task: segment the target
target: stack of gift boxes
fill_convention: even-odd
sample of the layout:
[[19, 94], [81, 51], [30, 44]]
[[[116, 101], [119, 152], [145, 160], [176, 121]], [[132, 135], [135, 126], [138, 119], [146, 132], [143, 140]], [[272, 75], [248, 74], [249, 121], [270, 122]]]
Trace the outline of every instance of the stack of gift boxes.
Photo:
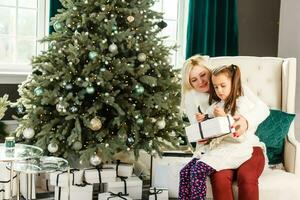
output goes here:
[[[10, 197], [10, 170], [7, 166], [7, 163], [3, 162], [0, 162], [0, 200], [5, 199], [9, 199]], [[16, 185], [17, 187], [16, 180], [16, 174], [17, 173], [13, 172], [13, 178], [12, 182], [13, 186], [12, 194], [15, 195], [16, 195]]]
[[94, 168], [89, 168], [81, 170], [71, 169], [69, 174], [68, 171], [51, 173], [50, 176], [50, 185], [55, 186], [55, 200], [67, 200], [70, 193], [70, 200], [81, 200], [83, 199], [88, 200], [93, 200], [93, 194], [97, 193], [99, 200], [105, 200], [110, 199], [114, 200], [121, 199], [142, 199], [142, 180], [135, 176], [133, 176], [133, 165], [131, 164], [122, 163], [118, 162], [117, 164], [104, 164], [103, 166]]

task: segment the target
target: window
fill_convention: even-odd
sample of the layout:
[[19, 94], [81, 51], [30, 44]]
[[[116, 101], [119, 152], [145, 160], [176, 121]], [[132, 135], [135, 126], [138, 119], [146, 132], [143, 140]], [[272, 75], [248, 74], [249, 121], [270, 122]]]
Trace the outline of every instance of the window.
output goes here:
[[187, 24], [188, 4], [188, 0], [183, 1], [181, 0], [158, 0], [152, 8], [153, 10], [164, 13], [163, 20], [169, 25], [163, 29], [162, 34], [164, 36], [169, 36], [165, 41], [166, 45], [171, 45], [176, 44], [180, 46], [176, 51], [172, 52], [171, 60], [172, 65], [176, 68], [180, 68], [185, 59], [186, 34]]
[[[0, 69], [1, 83], [11, 83], [11, 79], [10, 76], [14, 76], [13, 80], [17, 83], [21, 82], [23, 80], [18, 80], [17, 76], [19, 75], [23, 76], [21, 79], [25, 80], [26, 75], [31, 71], [30, 60], [31, 57], [36, 55], [45, 48], [44, 45], [39, 44], [38, 40], [44, 37], [48, 32], [48, 19], [49, 14], [48, 9], [49, 0], [0, 0]], [[6, 82], [3, 78], [8, 79]]]

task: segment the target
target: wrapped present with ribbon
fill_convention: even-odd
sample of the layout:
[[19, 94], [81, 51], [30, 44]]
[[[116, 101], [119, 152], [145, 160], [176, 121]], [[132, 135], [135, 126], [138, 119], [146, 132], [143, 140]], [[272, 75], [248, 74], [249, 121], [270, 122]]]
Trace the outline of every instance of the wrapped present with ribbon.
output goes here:
[[98, 198], [98, 200], [132, 200], [132, 198], [127, 195], [125, 195], [120, 192], [118, 193], [107, 192], [103, 193], [99, 193]]
[[161, 188], [151, 187], [149, 191], [149, 200], [168, 200], [169, 198], [168, 193], [168, 189], [166, 188]]
[[0, 200], [3, 200], [3, 198], [5, 190], [4, 189], [0, 189]]
[[176, 151], [167, 151], [163, 152], [162, 157], [153, 157], [152, 162], [152, 183], [151, 187], [162, 188], [168, 188], [168, 194], [170, 198], [178, 198], [179, 179], [180, 170], [191, 160], [193, 155], [192, 152]]
[[[7, 163], [5, 162], [0, 162], [0, 175], [1, 173], [0, 180], [0, 188], [2, 184], [2, 186], [3, 192], [1, 192], [3, 196], [3, 199], [9, 199], [10, 197], [10, 170], [7, 166]], [[17, 182], [16, 179], [16, 172], [13, 172], [13, 180], [12, 185], [13, 183], [13, 189], [12, 194], [15, 195], [16, 195], [17, 192], [16, 191]]]
[[83, 171], [81, 171], [78, 169], [71, 169], [69, 175], [68, 171], [56, 172], [50, 173], [50, 185], [53, 185], [57, 187], [68, 187], [68, 180], [70, 181], [70, 185], [80, 184], [82, 183]]
[[115, 193], [119, 193], [121, 192], [124, 196], [128, 195], [133, 199], [142, 199], [142, 180], [137, 177], [132, 177], [134, 176], [130, 177], [121, 177], [114, 179], [116, 180], [112, 182], [108, 182], [104, 184], [104, 191], [107, 191]]
[[116, 163], [108, 164], [104, 164], [103, 167], [111, 167], [115, 169], [116, 171], [116, 175], [119, 176], [124, 177], [128, 177], [132, 176], [133, 172], [133, 164], [121, 162], [120, 160], [117, 160]]
[[196, 142], [204, 139], [208, 139], [220, 137], [225, 135], [228, 134], [235, 132], [235, 129], [231, 127], [234, 121], [232, 117], [228, 115], [225, 117], [217, 117], [193, 124], [184, 128], [189, 142]]
[[[70, 200], [92, 200], [93, 198], [93, 185], [84, 183], [85, 184], [79, 184], [71, 185], [70, 188]], [[68, 197], [69, 191], [68, 187], [55, 187], [55, 200], [68, 200]]]
[[97, 167], [95, 168], [84, 169], [83, 172], [83, 176], [86, 182], [89, 183], [95, 184], [96, 183], [104, 183], [114, 181], [116, 177], [116, 173], [114, 168], [110, 167], [105, 167], [99, 168], [101, 167]]

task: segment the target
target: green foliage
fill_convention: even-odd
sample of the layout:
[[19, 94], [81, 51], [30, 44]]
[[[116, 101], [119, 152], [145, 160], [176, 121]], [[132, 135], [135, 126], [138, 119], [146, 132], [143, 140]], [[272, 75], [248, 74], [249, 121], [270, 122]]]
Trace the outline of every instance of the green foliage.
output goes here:
[[[172, 47], [168, 47], [163, 44], [163, 38], [159, 36], [161, 29], [157, 25], [162, 19], [162, 13], [153, 12], [150, 8], [154, 1], [150, 0], [65, 0], [61, 2], [65, 8], [61, 10], [59, 14], [52, 18], [52, 23], [56, 31], [41, 41], [49, 44], [48, 50], [32, 59], [33, 72], [19, 88], [20, 98], [17, 103], [25, 108], [25, 112], [20, 122], [16, 135], [21, 138], [24, 129], [31, 128], [35, 130], [35, 136], [31, 139], [24, 139], [28, 143], [35, 144], [47, 150], [47, 145], [51, 143], [58, 144], [59, 148], [53, 155], [67, 157], [79, 155], [82, 162], [89, 162], [89, 157], [96, 152], [103, 160], [111, 159], [115, 153], [126, 151], [133, 151], [138, 157], [139, 149], [143, 149], [152, 154], [160, 154], [163, 147], [172, 148], [179, 146], [178, 134], [182, 133], [183, 127], [179, 111], [180, 88], [179, 83], [173, 80], [178, 79], [178, 74], [168, 62]], [[72, 148], [75, 142], [82, 144], [82, 150]], [[94, 118], [100, 119], [101, 123], [93, 123]], [[157, 125], [160, 121], [165, 121], [165, 126]]]

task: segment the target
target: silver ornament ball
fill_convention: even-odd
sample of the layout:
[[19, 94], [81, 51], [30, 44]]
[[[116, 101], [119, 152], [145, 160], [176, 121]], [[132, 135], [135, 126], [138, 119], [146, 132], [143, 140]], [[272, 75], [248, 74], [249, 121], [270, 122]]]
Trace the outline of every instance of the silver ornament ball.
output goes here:
[[23, 132], [23, 134], [24, 138], [29, 139], [34, 138], [32, 137], [36, 134], [35, 133], [34, 129], [30, 128], [26, 128]]
[[157, 121], [158, 130], [159, 129], [164, 129], [166, 125], [166, 123], [164, 119]]
[[50, 153], [54, 153], [58, 151], [58, 145], [54, 143], [50, 143], [47, 148]]
[[117, 45], [113, 43], [114, 44], [109, 45], [109, 51], [112, 53], [114, 53], [118, 51], [118, 49]]
[[96, 166], [100, 164], [102, 160], [101, 159], [97, 154], [94, 154], [94, 155], [90, 157], [90, 163], [94, 166]]

